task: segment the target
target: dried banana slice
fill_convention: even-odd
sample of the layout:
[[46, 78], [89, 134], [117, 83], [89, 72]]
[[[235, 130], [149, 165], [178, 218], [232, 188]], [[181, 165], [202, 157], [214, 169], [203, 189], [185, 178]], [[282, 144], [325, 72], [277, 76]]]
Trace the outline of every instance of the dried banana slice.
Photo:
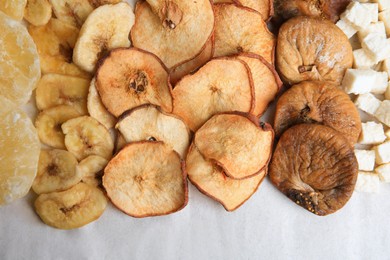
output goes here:
[[62, 191], [70, 188], [75, 185], [81, 181], [81, 175], [76, 171], [76, 167], [78, 163], [75, 157], [69, 152], [64, 150], [53, 149], [51, 150], [41, 150], [39, 159], [38, 172], [36, 177], [33, 183], [32, 188], [36, 194], [48, 193], [56, 191]]
[[68, 151], [74, 154], [79, 161], [84, 159], [90, 155], [98, 155], [108, 160], [112, 157], [114, 146], [113, 141], [110, 134], [106, 128], [95, 119], [91, 117], [87, 116], [84, 116], [72, 119], [63, 124], [62, 125], [62, 129], [65, 136], [65, 145]]
[[109, 161], [100, 156], [95, 155], [91, 155], [81, 161], [76, 167], [76, 171], [79, 176], [81, 176], [83, 182], [90, 185], [98, 187], [102, 184], [102, 181], [103, 171]]
[[87, 101], [87, 106], [90, 116], [94, 118], [102, 124], [108, 129], [110, 129], [114, 127], [117, 120], [116, 119], [112, 114], [107, 111], [102, 102], [98, 92], [97, 93], [96, 84], [95, 86], [96, 81], [94, 77], [90, 84], [88, 96]]
[[43, 111], [39, 113], [35, 122], [35, 126], [37, 127], [39, 137], [42, 143], [60, 149], [65, 149], [64, 135], [61, 129], [62, 124], [70, 119], [80, 116], [79, 112], [75, 109], [69, 106], [65, 105], [60, 105]]
[[[0, 95], [19, 105], [27, 103], [31, 96], [33, 90], [40, 77], [40, 69], [37, 49], [31, 37], [24, 26], [20, 23], [9, 18], [0, 11], [0, 26], [1, 30], [0, 37], [0, 91]], [[0, 1], [1, 6], [5, 1]]]
[[74, 108], [82, 115], [88, 114], [87, 105], [87, 98], [90, 81], [86, 79], [77, 77], [63, 75], [57, 74], [47, 74], [42, 77], [39, 82], [36, 91], [36, 104], [38, 109], [41, 110], [47, 109], [59, 105], [68, 105]]
[[27, 0], [27, 4], [24, 13], [24, 18], [30, 23], [35, 26], [39, 26], [44, 25], [48, 23], [52, 15], [52, 9], [51, 5], [48, 0]]
[[100, 189], [83, 183], [80, 183], [65, 191], [49, 193], [50, 194], [41, 194], [35, 202], [35, 209], [37, 213], [43, 221], [45, 223], [50, 226], [60, 229], [73, 229], [81, 227], [99, 218], [103, 213], [107, 205], [107, 199]]
[[72, 57], [73, 49], [77, 39], [79, 32], [77, 28], [52, 17], [46, 25], [42, 26], [29, 26], [28, 30], [37, 46], [41, 68], [43, 74], [52, 73], [76, 76], [86, 78], [90, 78], [90, 75], [76, 66], [72, 61]]
[[0, 10], [12, 18], [18, 20], [22, 20], [23, 18], [25, 7], [27, 3], [27, 0], [1, 0], [0, 3]]
[[104, 5], [94, 10], [89, 16], [83, 25], [80, 31], [80, 35], [75, 46], [73, 54], [73, 60], [78, 66], [86, 71], [91, 72], [95, 71], [95, 66], [98, 60], [104, 56], [110, 50], [120, 47], [130, 47], [129, 33], [134, 23], [134, 14], [132, 8], [126, 3], [119, 3], [115, 5]]
[[0, 96], [0, 157], [0, 206], [9, 203], [26, 195], [30, 189], [37, 172], [40, 147], [41, 146], [38, 137], [37, 132], [31, 121], [25, 113], [9, 100]]

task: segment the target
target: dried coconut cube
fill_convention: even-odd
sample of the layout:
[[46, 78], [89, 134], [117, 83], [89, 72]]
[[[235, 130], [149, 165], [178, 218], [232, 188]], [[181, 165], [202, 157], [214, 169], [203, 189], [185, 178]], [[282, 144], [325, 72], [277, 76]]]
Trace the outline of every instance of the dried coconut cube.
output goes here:
[[359, 170], [366, 171], [370, 171], [374, 170], [375, 162], [375, 151], [369, 150], [355, 150], [355, 155], [358, 162], [358, 164]]
[[385, 27], [384, 22], [380, 21], [379, 22], [373, 23], [372, 23], [368, 26], [367, 27], [362, 29], [357, 32], [358, 37], [360, 41], [363, 41], [364, 38], [371, 33], [378, 33], [381, 37], [386, 38], [386, 31]]
[[344, 76], [341, 87], [346, 92], [349, 94], [361, 94], [370, 93], [375, 86], [376, 85], [377, 77], [377, 72], [373, 70], [369, 69], [347, 69], [347, 70]]
[[379, 192], [380, 181], [379, 178], [378, 174], [371, 172], [367, 172], [359, 171], [355, 187], [355, 190], [361, 192], [375, 193]]
[[365, 8], [363, 5], [358, 2], [351, 2], [347, 7], [347, 8], [344, 13], [341, 14], [341, 18], [347, 21], [353, 25], [356, 29], [361, 29], [367, 27], [372, 21], [372, 16], [371, 11], [369, 8]]
[[382, 70], [388, 73], [389, 78], [390, 80], [390, 58], [386, 59], [385, 59], [382, 64]]
[[361, 43], [363, 48], [367, 53], [369, 55], [377, 62], [381, 61], [385, 59], [390, 58], [390, 42], [388, 42], [386, 38], [383, 38], [381, 34], [373, 32], [369, 34], [365, 37]]
[[378, 22], [378, 17], [379, 7], [378, 3], [363, 3], [362, 6], [368, 10], [369, 18], [371, 23], [374, 22]]
[[378, 3], [379, 11], [381, 11], [385, 10], [390, 9], [390, 1], [388, 0], [372, 0], [372, 2]]
[[369, 55], [367, 53], [364, 49], [360, 48], [362, 49], [357, 49], [353, 51], [354, 60], [353, 65], [354, 68], [357, 69], [369, 69], [373, 67], [376, 63], [375, 59]]
[[379, 166], [375, 168], [375, 172], [377, 173], [379, 177], [382, 182], [390, 182], [390, 163], [388, 163]]
[[390, 127], [390, 100], [383, 100], [381, 104], [377, 110], [374, 115], [379, 121]]
[[361, 110], [371, 115], [375, 115], [374, 114], [379, 107], [381, 103], [381, 101], [375, 97], [375, 96], [370, 93], [365, 93], [367, 94], [360, 94], [355, 101], [355, 105]]
[[375, 151], [376, 155], [376, 163], [380, 165], [382, 164], [389, 163], [390, 161], [390, 141], [387, 141], [383, 143], [374, 147], [373, 150]]
[[386, 29], [386, 33], [389, 37], [390, 35], [390, 9], [388, 9], [379, 13], [379, 20], [383, 22], [384, 22], [384, 24]]
[[348, 22], [342, 19], [340, 19], [336, 24], [344, 33], [348, 38], [352, 38], [351, 37], [356, 34], [357, 30]]
[[371, 121], [370, 122], [362, 123], [362, 130], [359, 139], [359, 143], [361, 144], [365, 144], [369, 145], [374, 144], [379, 144], [383, 142], [386, 138], [382, 124]]
[[389, 80], [388, 84], [385, 94], [385, 98], [386, 100], [390, 100], [390, 82]]
[[388, 84], [388, 74], [385, 72], [376, 72], [376, 80], [374, 85], [371, 90], [372, 93], [375, 94], [383, 94], [386, 92]]

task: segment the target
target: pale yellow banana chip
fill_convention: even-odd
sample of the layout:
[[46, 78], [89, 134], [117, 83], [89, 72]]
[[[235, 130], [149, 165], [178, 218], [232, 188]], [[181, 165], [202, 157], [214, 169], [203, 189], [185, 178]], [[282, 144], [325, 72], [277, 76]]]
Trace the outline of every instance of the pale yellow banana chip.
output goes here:
[[51, 5], [48, 0], [27, 0], [27, 3], [24, 14], [24, 18], [30, 23], [35, 26], [39, 26], [44, 25], [48, 23], [52, 15], [52, 9]]
[[41, 150], [39, 159], [38, 172], [33, 184], [32, 187], [35, 193], [40, 194], [44, 193], [48, 193], [56, 191], [62, 191], [70, 188], [75, 185], [81, 181], [81, 175], [76, 171], [76, 167], [78, 163], [75, 157], [69, 152], [64, 150], [53, 149], [51, 150]]
[[103, 213], [107, 205], [107, 199], [100, 189], [83, 183], [80, 183], [65, 191], [39, 195], [35, 202], [35, 209], [37, 213], [43, 221], [45, 223], [50, 226], [60, 229], [73, 229], [81, 227], [99, 218]]
[[95, 78], [93, 78], [90, 84], [87, 102], [87, 106], [90, 116], [96, 119], [108, 129], [112, 128], [114, 127], [117, 120], [116, 119], [111, 113], [109, 113], [105, 107], [102, 102], [99, 94], [97, 91], [95, 83], [96, 82]]
[[112, 157], [114, 147], [114, 143], [108, 130], [94, 118], [87, 116], [83, 116], [76, 118], [72, 119], [63, 124], [62, 125], [62, 129], [65, 136], [65, 145], [68, 151], [74, 154], [79, 161], [82, 160], [91, 155], [97, 155], [102, 157], [108, 160]]
[[37, 172], [40, 144], [36, 130], [28, 116], [12, 102], [1, 96], [0, 97], [0, 158], [0, 205], [8, 204], [26, 195], [30, 189]]
[[79, 163], [76, 168], [77, 174], [81, 176], [82, 178], [82, 182], [83, 182], [90, 185], [98, 187], [102, 184], [102, 181], [103, 171], [109, 161], [104, 158], [96, 155], [90, 155]]
[[44, 26], [29, 26], [29, 32], [34, 40], [38, 50], [41, 66], [42, 74], [54, 73], [59, 74], [76, 76], [86, 78], [90, 78], [90, 76], [87, 72], [83, 71], [72, 62], [73, 49], [79, 34], [78, 28], [63, 22], [57, 19], [53, 18]]
[[57, 74], [45, 74], [40, 80], [37, 87], [36, 92], [36, 104], [38, 109], [41, 110], [47, 109], [59, 105], [68, 105], [74, 108], [82, 115], [88, 114], [87, 105], [87, 98], [90, 81], [86, 79], [77, 77], [63, 75]]
[[[18, 105], [21, 105], [27, 103], [40, 77], [40, 69], [37, 49], [31, 37], [24, 26], [20, 23], [8, 17], [0, 11], [0, 29], [1, 27], [0, 37], [0, 94]], [[0, 1], [0, 5], [4, 4], [4, 1]]]
[[94, 72], [97, 61], [105, 55], [110, 50], [120, 47], [130, 47], [129, 33], [134, 23], [134, 14], [132, 8], [126, 3], [119, 3], [115, 5], [105, 5], [97, 8], [90, 14], [80, 30], [80, 34], [73, 52], [73, 60], [79, 67], [89, 72]]
[[23, 20], [24, 10], [27, 3], [27, 0], [1, 0], [0, 3], [0, 10], [12, 18], [18, 20]]
[[41, 142], [52, 147], [60, 149], [65, 149], [65, 145], [64, 140], [65, 137], [61, 129], [61, 125], [65, 122], [73, 118], [80, 116], [80, 113], [75, 109], [69, 106], [65, 105], [60, 105], [41, 111], [37, 117], [35, 122]]

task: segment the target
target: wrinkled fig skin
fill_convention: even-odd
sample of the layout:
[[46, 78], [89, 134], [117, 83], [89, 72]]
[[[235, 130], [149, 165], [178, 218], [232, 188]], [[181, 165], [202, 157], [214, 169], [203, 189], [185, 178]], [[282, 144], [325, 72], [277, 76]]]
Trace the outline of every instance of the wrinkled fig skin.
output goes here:
[[288, 129], [282, 136], [277, 145], [271, 162], [269, 175], [271, 180], [276, 187], [295, 203], [303, 207], [314, 214], [322, 216], [333, 213], [343, 207], [351, 197], [355, 186], [358, 170], [358, 165], [353, 149], [342, 135], [336, 131], [326, 126], [306, 124], [301, 124]]
[[329, 81], [336, 84], [340, 84], [343, 78], [346, 69], [351, 68], [353, 63], [353, 55], [352, 48], [346, 35], [335, 25], [330, 21], [314, 18], [299, 16], [289, 20], [281, 26], [277, 40], [276, 57], [276, 63], [279, 74], [284, 82], [288, 85], [292, 85], [303, 81], [312, 80]]
[[338, 20], [341, 13], [344, 12], [347, 6], [352, 0], [275, 0], [274, 3], [275, 12], [277, 17], [282, 20], [287, 20], [293, 17], [301, 15], [317, 17], [320, 17], [324, 19], [328, 19], [335, 23]]
[[357, 142], [361, 131], [361, 122], [359, 113], [355, 106], [347, 94], [331, 83], [316, 81], [306, 81], [293, 86], [284, 93], [279, 99], [277, 103], [274, 124], [275, 133], [278, 138], [285, 130], [294, 125], [304, 123], [324, 124], [343, 134], [346, 139], [353, 145]]

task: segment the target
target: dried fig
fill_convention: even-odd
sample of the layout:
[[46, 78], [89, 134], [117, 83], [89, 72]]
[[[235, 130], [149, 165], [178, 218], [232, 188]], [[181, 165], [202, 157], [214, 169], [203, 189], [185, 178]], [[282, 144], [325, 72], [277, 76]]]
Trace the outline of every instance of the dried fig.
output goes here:
[[329, 81], [337, 84], [341, 83], [346, 69], [352, 67], [353, 59], [352, 48], [346, 35], [335, 25], [329, 21], [315, 18], [299, 16], [291, 19], [282, 25], [280, 29], [277, 42], [276, 57], [277, 68], [283, 81], [291, 85], [307, 80], [316, 80]]
[[358, 140], [361, 130], [361, 122], [359, 113], [354, 104], [346, 93], [330, 83], [317, 81], [307, 81], [293, 86], [282, 95], [277, 102], [274, 125], [276, 136], [280, 136], [284, 131], [293, 125], [304, 123], [313, 123], [326, 125], [334, 129], [343, 134], [350, 144], [354, 145]]
[[282, 136], [277, 145], [270, 166], [269, 176], [275, 186], [289, 198], [297, 204], [303, 207], [313, 213], [322, 216], [333, 213], [343, 207], [351, 197], [356, 183], [358, 171], [358, 164], [352, 147], [347, 142], [343, 135], [329, 127], [320, 125], [305, 124], [301, 124], [288, 129]]
[[335, 23], [339, 18], [340, 14], [344, 11], [351, 0], [274, 0], [275, 15], [282, 20], [287, 20], [293, 17], [301, 15], [316, 17], [319, 17], [330, 20]]

